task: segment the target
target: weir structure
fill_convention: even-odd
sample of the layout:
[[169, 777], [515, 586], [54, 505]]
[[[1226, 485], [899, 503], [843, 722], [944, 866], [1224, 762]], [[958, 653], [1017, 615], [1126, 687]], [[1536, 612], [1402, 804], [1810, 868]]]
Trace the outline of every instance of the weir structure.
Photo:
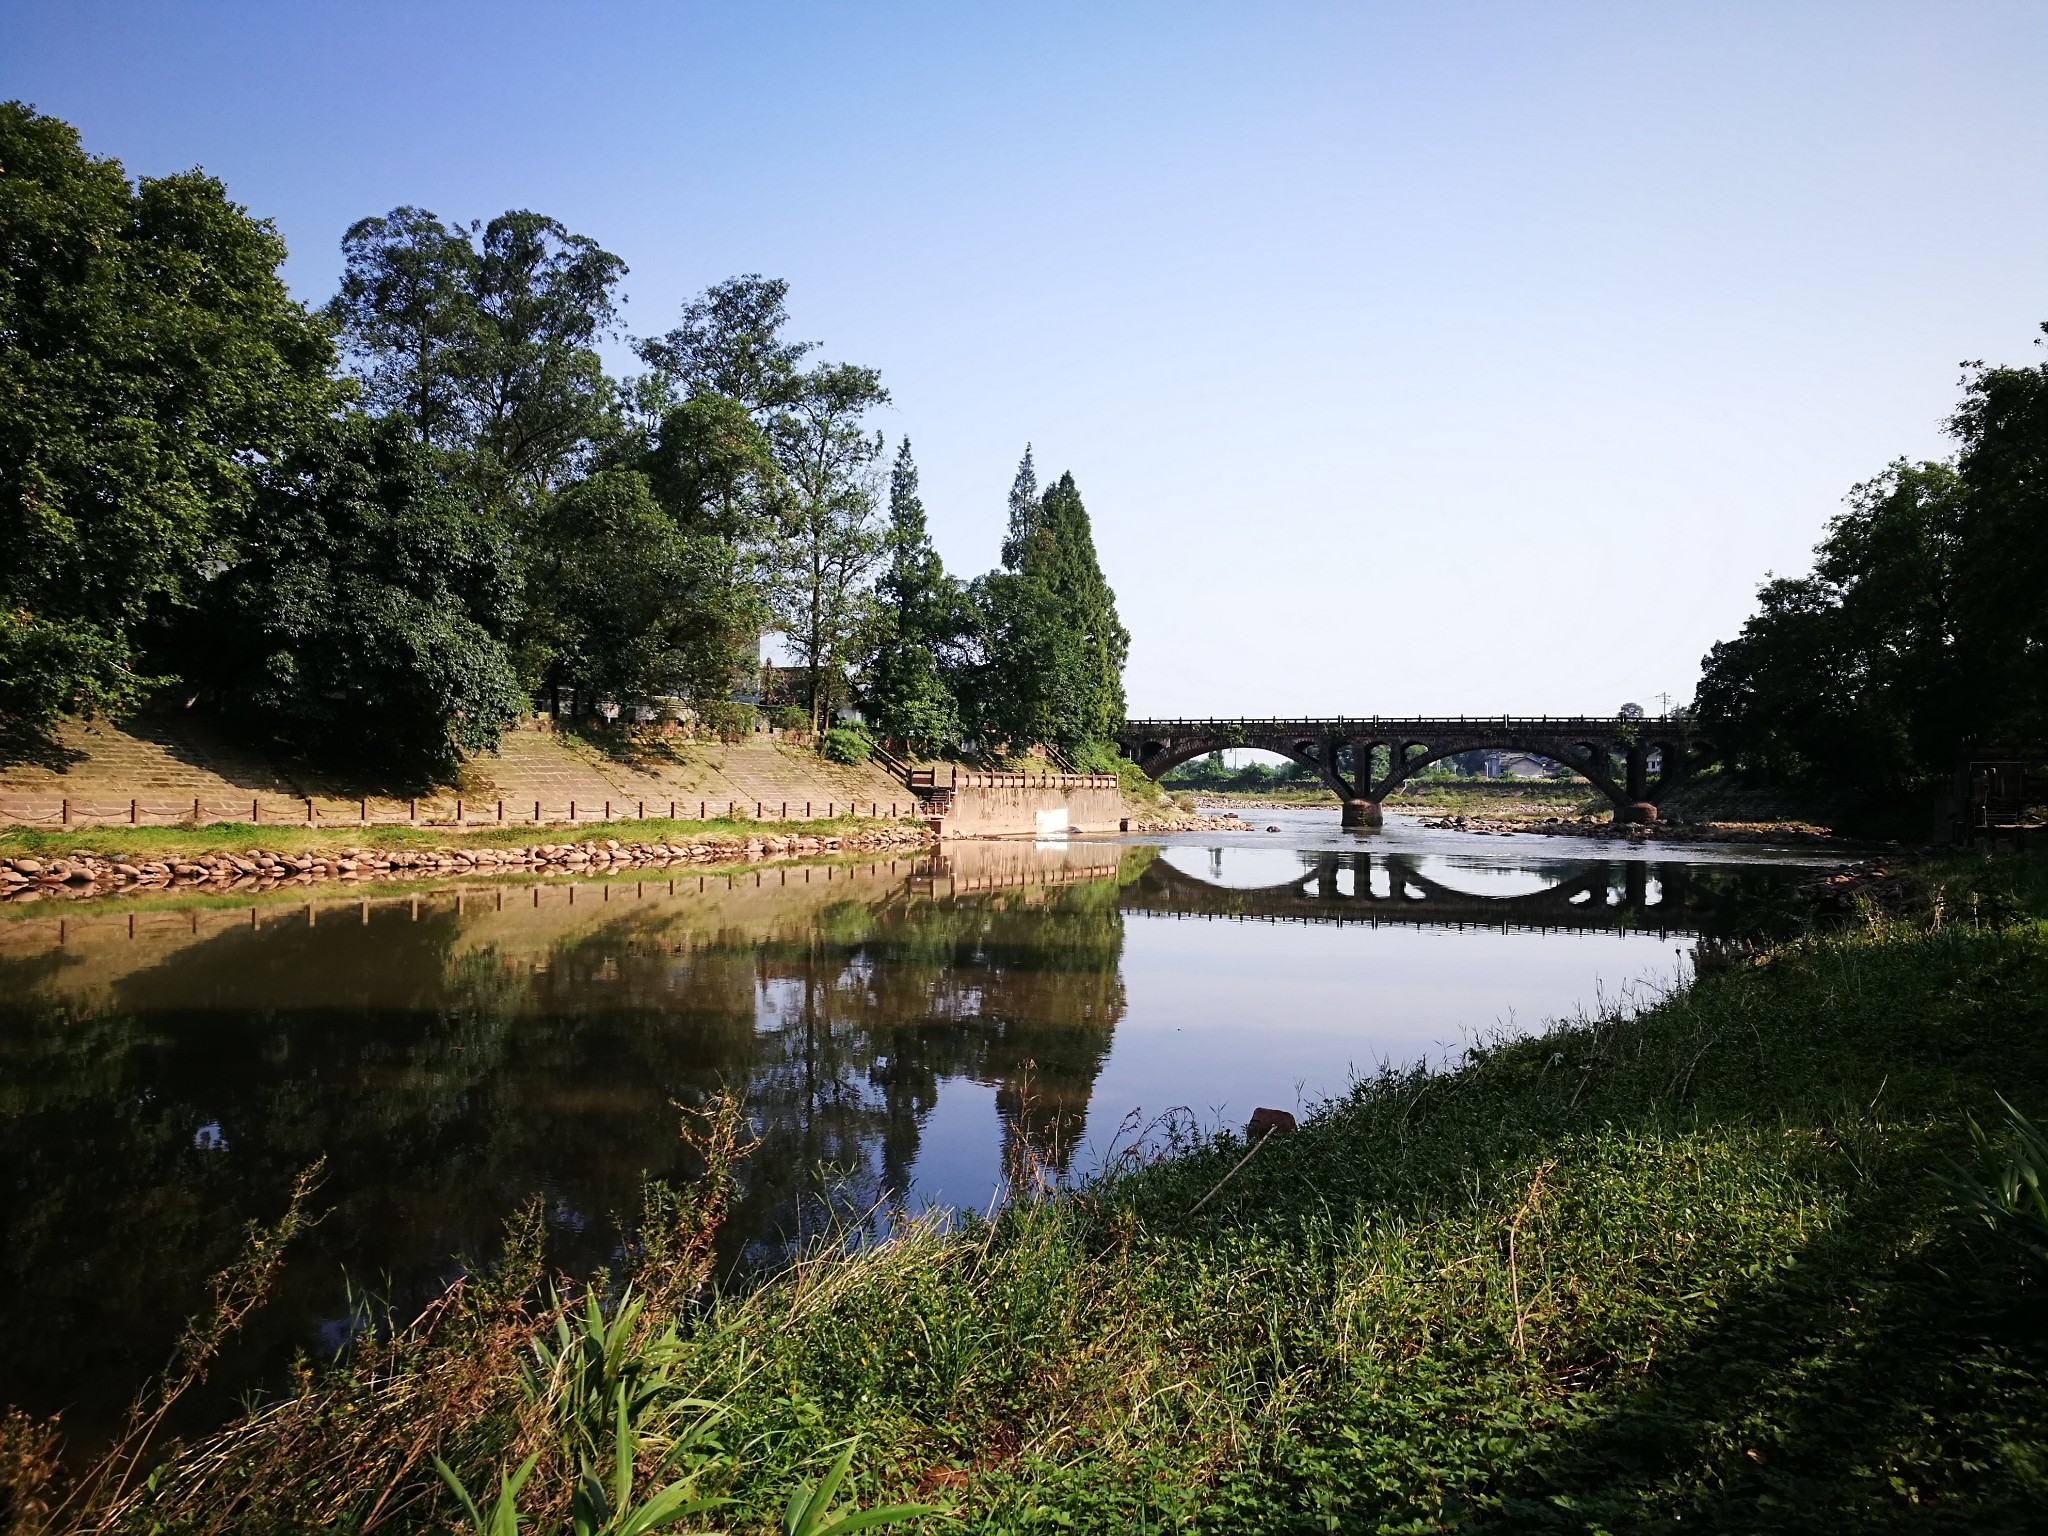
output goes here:
[[1247, 748], [1275, 753], [1309, 767], [1343, 802], [1342, 825], [1367, 829], [1381, 825], [1383, 798], [1426, 766], [1446, 757], [1477, 750], [1509, 750], [1552, 760], [1584, 778], [1614, 805], [1617, 821], [1651, 822], [1668, 792], [1712, 758], [1711, 742], [1688, 716], [1518, 717], [1483, 717], [1128, 720], [1116, 736], [1120, 750], [1155, 781], [1180, 763], [1216, 751]]

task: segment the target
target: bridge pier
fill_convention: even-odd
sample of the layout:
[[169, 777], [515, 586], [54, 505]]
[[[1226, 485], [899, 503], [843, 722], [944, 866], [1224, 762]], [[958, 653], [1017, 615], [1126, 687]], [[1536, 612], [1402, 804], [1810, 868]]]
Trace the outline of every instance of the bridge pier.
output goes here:
[[1346, 828], [1372, 830], [1382, 828], [1384, 821], [1380, 803], [1369, 799], [1347, 799], [1343, 803], [1341, 813], [1341, 825]]

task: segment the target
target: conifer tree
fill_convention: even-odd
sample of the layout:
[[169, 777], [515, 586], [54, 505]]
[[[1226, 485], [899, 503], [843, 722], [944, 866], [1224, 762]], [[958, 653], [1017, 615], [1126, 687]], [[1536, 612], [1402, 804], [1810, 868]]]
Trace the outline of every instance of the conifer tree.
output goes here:
[[1040, 496], [1028, 448], [1011, 493], [1009, 530], [1004, 545], [1004, 568], [976, 583], [977, 606], [982, 616], [984, 663], [976, 682], [976, 716], [983, 735], [1016, 749], [1042, 743], [1077, 761], [1099, 760], [1124, 713], [1121, 673], [1128, 651], [1128, 636], [1117, 619], [1113, 594], [1100, 570], [1088, 515], [1070, 472]]
[[959, 640], [960, 628], [958, 585], [946, 577], [941, 559], [930, 540], [909, 438], [904, 437], [892, 468], [889, 493], [889, 566], [877, 586], [877, 649], [868, 672], [865, 700], [879, 735], [919, 753], [933, 753], [957, 746], [961, 734], [960, 709], [945, 675], [944, 654]]

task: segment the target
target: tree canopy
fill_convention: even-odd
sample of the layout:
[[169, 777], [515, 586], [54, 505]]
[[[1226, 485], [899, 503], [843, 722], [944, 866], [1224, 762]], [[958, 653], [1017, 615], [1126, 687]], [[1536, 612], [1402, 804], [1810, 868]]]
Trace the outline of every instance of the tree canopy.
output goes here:
[[130, 711], [171, 681], [253, 741], [418, 781], [451, 774], [526, 711], [729, 718], [756, 675], [762, 635], [777, 632], [796, 661], [814, 730], [854, 700], [883, 735], [918, 751], [1092, 751], [1120, 719], [1124, 638], [1071, 475], [1040, 495], [1028, 459], [1013, 496], [1002, 570], [968, 588], [948, 577], [932, 543], [907, 439], [883, 490], [882, 376], [789, 336], [788, 284], [753, 273], [711, 284], [664, 333], [632, 342], [644, 374], [609, 377], [598, 346], [618, 334], [626, 264], [590, 237], [526, 208], [460, 223], [407, 203], [346, 230], [340, 290], [319, 314], [294, 303], [279, 277], [283, 242], [202, 172], [131, 182], [117, 162], [88, 155], [68, 125], [14, 102], [0, 108], [0, 757], [57, 756], [55, 726], [65, 713]]
[[2048, 368], [1978, 367], [1973, 368], [1949, 427], [1960, 448], [1952, 462], [1896, 463], [1849, 493], [1846, 510], [1831, 522], [1810, 574], [1766, 582], [1756, 612], [1733, 639], [1716, 644], [1706, 658], [1697, 703], [1725, 758], [1742, 770], [1799, 785], [1841, 789], [1897, 805], [1952, 770], [1966, 741], [2039, 742], [2048, 738], [2048, 377]]

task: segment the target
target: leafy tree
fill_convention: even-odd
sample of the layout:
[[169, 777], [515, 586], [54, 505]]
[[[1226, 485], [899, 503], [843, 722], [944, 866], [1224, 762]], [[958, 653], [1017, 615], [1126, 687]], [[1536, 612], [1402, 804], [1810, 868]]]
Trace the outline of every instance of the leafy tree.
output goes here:
[[923, 754], [955, 747], [962, 736], [960, 711], [941, 659], [960, 641], [963, 623], [960, 586], [945, 575], [943, 564], [930, 539], [909, 439], [904, 437], [892, 468], [889, 501], [889, 566], [877, 584], [876, 649], [865, 675], [865, 700], [872, 724], [881, 736]]
[[440, 460], [400, 420], [351, 414], [295, 451], [258, 491], [237, 559], [210, 584], [202, 616], [216, 679], [233, 705], [266, 725], [277, 741], [292, 750], [404, 773], [420, 781], [446, 779], [464, 755], [492, 749], [526, 702], [502, 638], [515, 616], [518, 596], [512, 556], [492, 520], [480, 514], [469, 494], [442, 477]]
[[866, 432], [866, 413], [889, 400], [876, 370], [849, 364], [821, 365], [800, 375], [786, 404], [775, 411], [767, 431], [786, 491], [781, 530], [771, 555], [771, 609], [807, 674], [807, 701], [815, 730], [828, 712], [856, 644], [866, 630], [870, 608], [865, 582], [884, 551], [884, 539], [876, 518], [874, 468], [883, 448], [880, 435]]
[[717, 283], [684, 309], [681, 323], [661, 337], [638, 340], [634, 349], [655, 375], [663, 408], [678, 395], [719, 395], [737, 401], [762, 419], [788, 402], [797, 391], [800, 365], [814, 344], [783, 340], [781, 333], [787, 322], [787, 281], [748, 274]]
[[732, 545], [713, 534], [689, 532], [654, 499], [645, 477], [632, 470], [608, 469], [575, 484], [549, 501], [537, 521], [528, 587], [531, 598], [523, 649], [529, 675], [545, 680], [550, 699], [568, 687], [585, 710], [600, 702], [680, 695], [700, 707], [727, 697], [736, 678], [752, 661], [761, 614], [757, 593], [740, 568]]
[[372, 409], [405, 418], [423, 443], [455, 448], [466, 441], [466, 371], [482, 320], [475, 305], [479, 258], [466, 232], [448, 227], [429, 211], [402, 205], [384, 216], [361, 219], [346, 232], [342, 244], [345, 267], [341, 290], [327, 307], [364, 382], [364, 398]]
[[657, 499], [683, 529], [717, 535], [740, 545], [756, 545], [768, 532], [781, 495], [780, 473], [767, 435], [740, 401], [722, 394], [696, 394], [665, 411], [640, 461]]
[[1956, 643], [1971, 728], [1980, 736], [2035, 741], [2048, 740], [2048, 366], [1976, 368], [1949, 428], [1961, 445], [1956, 467], [1962, 484], [1962, 504], [1954, 554]]
[[1954, 469], [1938, 463], [1901, 463], [1850, 492], [1847, 510], [1831, 523], [1810, 576], [1771, 580], [1759, 593], [1759, 609], [1734, 640], [1716, 644], [1706, 661], [1697, 703], [1726, 756], [1790, 782], [1841, 785], [1892, 796], [1949, 765], [1966, 722], [1953, 623], [1963, 486]]
[[55, 717], [68, 710], [116, 711], [136, 704], [146, 687], [145, 628], [193, 600], [202, 566], [230, 547], [259, 471], [333, 407], [332, 347], [321, 325], [290, 298], [276, 271], [286, 252], [274, 228], [229, 200], [221, 183], [196, 171], [132, 184], [117, 161], [86, 155], [72, 127], [18, 103], [0, 104], [0, 739], [0, 756], [48, 755]]
[[518, 209], [481, 224], [451, 228], [421, 209], [403, 207], [353, 226], [344, 240], [346, 267], [340, 295], [328, 306], [374, 407], [404, 416], [420, 440], [452, 449], [491, 507], [540, 497], [584, 465], [596, 443], [614, 434], [615, 391], [593, 346], [617, 320], [615, 289], [627, 270], [622, 260], [548, 217]]
[[1028, 447], [1011, 492], [1009, 525], [1003, 549], [1004, 569], [977, 581], [974, 595], [982, 618], [982, 661], [976, 676], [975, 696], [980, 727], [988, 736], [1016, 747], [1042, 742], [1077, 762], [1100, 762], [1124, 713], [1121, 673], [1128, 653], [1128, 636], [1117, 618], [1113, 595], [1098, 565], [1089, 517], [1070, 473], [1040, 495]]

